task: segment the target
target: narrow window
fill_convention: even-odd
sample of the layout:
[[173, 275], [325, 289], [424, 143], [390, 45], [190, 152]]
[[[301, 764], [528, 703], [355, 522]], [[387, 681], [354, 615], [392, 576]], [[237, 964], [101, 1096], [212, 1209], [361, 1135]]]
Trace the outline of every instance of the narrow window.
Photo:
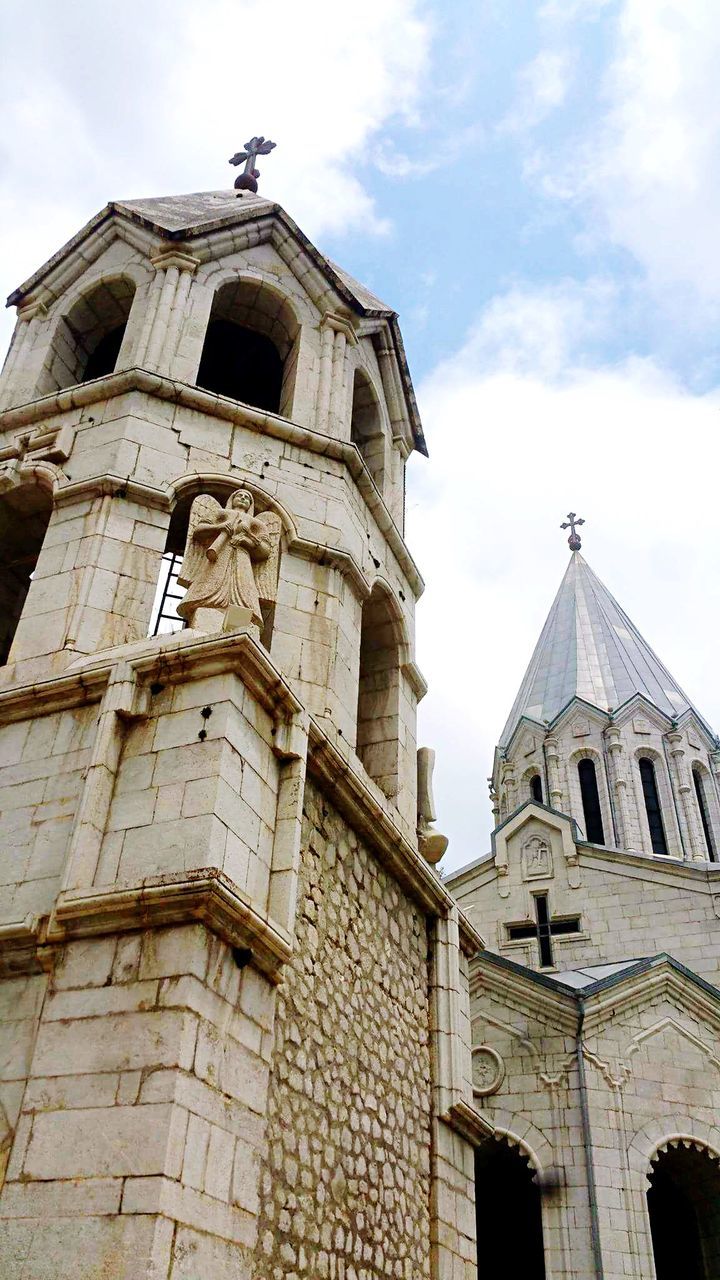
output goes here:
[[541, 804], [543, 803], [543, 796], [542, 781], [539, 774], [534, 774], [530, 780], [530, 789], [532, 798], [536, 801]]
[[544, 1250], [540, 1191], [528, 1162], [517, 1148], [491, 1138], [478, 1148], [475, 1155], [475, 1192], [478, 1251], [478, 1276], [490, 1280], [502, 1276], [522, 1276], [524, 1280], [545, 1280]]
[[101, 282], [77, 300], [66, 316], [62, 317], [56, 328], [37, 388], [38, 394], [44, 394], [111, 374], [115, 368], [126, 330], [135, 291], [135, 286], [132, 280], [121, 277]]
[[[52, 510], [52, 503], [47, 491], [33, 485], [23, 485], [0, 496], [0, 666], [7, 663], [26, 599], [36, 573], [36, 569]], [[51, 590], [53, 585], [50, 576], [36, 582], [35, 591], [42, 600], [43, 583]]]
[[711, 861], [717, 861], [717, 854], [710, 824], [704, 781], [699, 769], [695, 768], [693, 772], [693, 779], [708, 856]]
[[383, 489], [384, 459], [385, 441], [379, 404], [372, 384], [362, 369], [355, 369], [351, 415], [351, 442], [357, 446], [376, 486], [381, 493]]
[[400, 724], [400, 659], [396, 625], [389, 597], [377, 584], [363, 606], [360, 641], [356, 752], [367, 772], [390, 799], [397, 795], [398, 783]]
[[276, 292], [257, 282], [240, 279], [221, 284], [214, 297], [196, 379], [198, 387], [242, 402], [265, 411], [290, 416], [292, 405], [297, 358], [297, 322], [287, 301]]
[[639, 765], [646, 811], [653, 853], [660, 855], [667, 855], [668, 851], [663, 822], [654, 764], [650, 758], [640, 758]]
[[593, 760], [586, 758], [579, 761], [578, 770], [587, 841], [601, 845], [605, 843], [604, 831], [597, 780], [596, 767]]

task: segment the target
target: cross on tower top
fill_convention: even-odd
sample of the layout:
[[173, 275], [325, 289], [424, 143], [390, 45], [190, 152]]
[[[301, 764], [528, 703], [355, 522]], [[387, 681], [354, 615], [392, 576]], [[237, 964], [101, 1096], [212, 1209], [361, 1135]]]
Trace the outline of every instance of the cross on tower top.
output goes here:
[[261, 135], [252, 137], [244, 146], [244, 150], [236, 153], [228, 162], [232, 165], [245, 164], [244, 170], [236, 179], [234, 185], [236, 189], [257, 192], [257, 180], [260, 175], [259, 170], [254, 168], [254, 163], [258, 155], [267, 155], [277, 144]]
[[581, 550], [581, 539], [577, 531], [577, 527], [584, 525], [585, 521], [583, 518], [577, 517], [575, 512], [570, 512], [567, 516], [567, 521], [562, 523], [560, 527], [564, 530], [570, 528], [571, 532], [568, 538], [568, 544], [572, 552]]

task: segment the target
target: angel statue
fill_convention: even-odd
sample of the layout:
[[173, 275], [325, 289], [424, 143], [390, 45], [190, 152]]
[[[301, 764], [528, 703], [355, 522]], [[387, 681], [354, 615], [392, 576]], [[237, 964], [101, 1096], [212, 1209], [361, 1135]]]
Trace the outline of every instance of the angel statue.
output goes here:
[[[231, 605], [249, 609], [253, 625], [262, 628], [261, 602], [275, 599], [279, 561], [279, 548], [282, 523], [278, 514], [268, 511], [255, 515], [253, 495], [246, 489], [240, 488], [233, 492], [224, 507], [211, 495], [201, 494], [192, 503], [183, 561], [177, 581], [179, 585], [188, 587], [187, 593], [177, 607], [177, 612], [191, 628], [201, 622], [201, 630], [222, 630], [226, 611]], [[198, 611], [215, 610], [216, 619], [198, 618]]]

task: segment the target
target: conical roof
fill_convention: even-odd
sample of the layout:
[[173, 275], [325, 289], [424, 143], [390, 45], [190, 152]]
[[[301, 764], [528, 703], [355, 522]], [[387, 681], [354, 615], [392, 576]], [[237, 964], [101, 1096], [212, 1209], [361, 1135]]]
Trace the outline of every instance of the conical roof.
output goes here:
[[635, 695], [641, 694], [663, 713], [675, 719], [693, 707], [686, 695], [625, 613], [579, 553], [574, 551], [543, 629], [500, 741], [500, 748], [506, 747], [522, 716], [548, 724], [576, 697], [606, 712], [615, 710]]

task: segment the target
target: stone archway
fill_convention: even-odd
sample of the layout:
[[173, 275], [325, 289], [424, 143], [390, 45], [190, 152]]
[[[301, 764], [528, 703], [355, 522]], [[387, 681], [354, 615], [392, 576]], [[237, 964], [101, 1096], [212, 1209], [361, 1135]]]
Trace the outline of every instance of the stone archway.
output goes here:
[[715, 1280], [720, 1274], [720, 1167], [716, 1156], [700, 1144], [687, 1140], [677, 1139], [670, 1142], [653, 1157], [647, 1196], [654, 1260], [657, 1280]]
[[475, 1151], [475, 1182], [478, 1267], [478, 1280], [505, 1280], [513, 1275], [525, 1280], [546, 1280], [540, 1190], [535, 1179], [536, 1172], [527, 1154], [520, 1147], [502, 1139], [490, 1138]]

